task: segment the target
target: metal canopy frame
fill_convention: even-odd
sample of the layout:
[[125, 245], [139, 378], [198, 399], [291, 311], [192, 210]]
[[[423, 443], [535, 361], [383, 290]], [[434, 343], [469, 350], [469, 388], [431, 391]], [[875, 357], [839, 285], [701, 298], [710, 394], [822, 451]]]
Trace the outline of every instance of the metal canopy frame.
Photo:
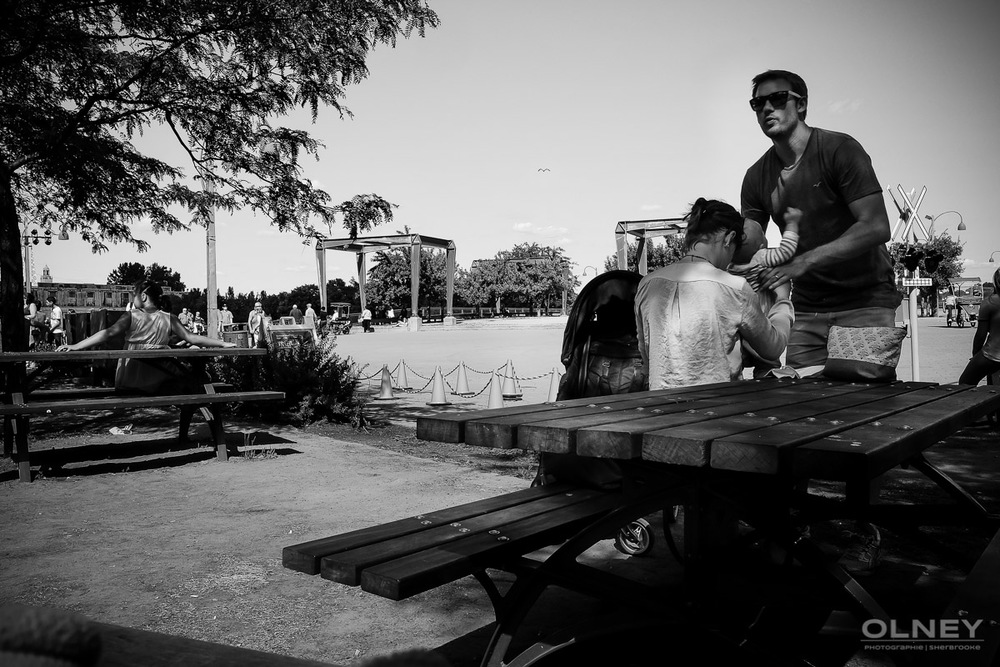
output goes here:
[[362, 311], [367, 307], [365, 258], [366, 254], [401, 246], [411, 246], [411, 317], [417, 317], [418, 309], [420, 262], [420, 251], [423, 246], [446, 249], [446, 298], [447, 302], [446, 317], [453, 317], [454, 280], [456, 265], [456, 246], [454, 241], [418, 234], [398, 234], [352, 238], [319, 238], [316, 243], [317, 271], [320, 288], [320, 302], [323, 309], [327, 309], [326, 278], [326, 250], [335, 250], [356, 253], [358, 275], [359, 293]]
[[628, 270], [627, 249], [628, 234], [638, 238], [638, 271], [642, 276], [648, 272], [646, 239], [683, 234], [687, 228], [687, 224], [682, 217], [662, 219], [639, 220], [633, 221], [619, 221], [616, 225], [615, 235], [618, 267], [621, 270]]

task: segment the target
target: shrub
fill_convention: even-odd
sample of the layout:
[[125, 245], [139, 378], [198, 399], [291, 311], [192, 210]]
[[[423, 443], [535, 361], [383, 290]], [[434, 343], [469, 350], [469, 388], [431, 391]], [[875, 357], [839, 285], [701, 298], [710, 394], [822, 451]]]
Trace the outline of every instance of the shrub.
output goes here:
[[266, 357], [240, 357], [220, 358], [212, 364], [213, 374], [218, 381], [230, 383], [239, 391], [271, 390], [285, 392], [285, 401], [259, 402], [234, 406], [234, 414], [262, 418], [280, 422], [303, 424], [321, 420], [347, 422], [358, 425], [364, 401], [357, 393], [358, 375], [352, 364], [335, 354], [336, 338], [332, 334], [323, 336], [315, 346], [301, 346], [277, 350], [271, 349]]

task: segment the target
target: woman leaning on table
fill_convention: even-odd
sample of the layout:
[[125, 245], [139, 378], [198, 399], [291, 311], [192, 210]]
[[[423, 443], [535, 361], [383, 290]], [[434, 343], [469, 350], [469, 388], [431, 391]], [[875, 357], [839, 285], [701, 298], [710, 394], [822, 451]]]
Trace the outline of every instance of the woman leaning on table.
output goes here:
[[[125, 350], [168, 349], [171, 335], [198, 347], [235, 347], [235, 343], [224, 342], [192, 333], [182, 325], [176, 316], [161, 309], [160, 305], [163, 297], [162, 288], [157, 284], [147, 281], [139, 281], [134, 288], [131, 309], [110, 326], [75, 344], [60, 346], [57, 351], [73, 351], [87, 349], [124, 335], [126, 340]], [[141, 360], [137, 359], [120, 359], [117, 367], [115, 386], [117, 391], [130, 391], [149, 394], [171, 389], [186, 391], [194, 386], [203, 384], [202, 379], [194, 377], [189, 369], [170, 359]]]
[[644, 276], [638, 287], [635, 306], [640, 350], [651, 390], [739, 380], [743, 371], [740, 340], [744, 340], [765, 358], [778, 358], [785, 349], [794, 315], [787, 283], [776, 290], [778, 298], [766, 315], [760, 310], [756, 293], [744, 278], [730, 274], [726, 270], [743, 241], [743, 218], [732, 206], [722, 201], [699, 198], [685, 218], [688, 225], [685, 236], [686, 254], [679, 260]]
[[993, 275], [994, 292], [981, 304], [978, 315], [978, 327], [973, 340], [972, 350], [973, 354], [959, 380], [960, 384], [977, 385], [982, 379], [1000, 371], [1000, 268]]

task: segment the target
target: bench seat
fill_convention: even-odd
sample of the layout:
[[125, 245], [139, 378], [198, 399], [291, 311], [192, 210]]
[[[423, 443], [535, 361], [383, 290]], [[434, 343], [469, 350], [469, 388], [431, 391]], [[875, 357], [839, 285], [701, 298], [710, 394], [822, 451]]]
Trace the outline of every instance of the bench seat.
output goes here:
[[0, 416], [4, 416], [4, 453], [13, 454], [18, 464], [19, 477], [22, 482], [31, 482], [28, 433], [31, 417], [39, 415], [177, 406], [181, 409], [179, 435], [181, 440], [186, 439], [191, 416], [198, 407], [209, 424], [219, 460], [228, 460], [228, 451], [219, 407], [224, 404], [260, 401], [284, 400], [284, 393], [272, 391], [229, 391], [231, 385], [219, 383], [219, 394], [214, 384], [204, 384], [205, 394], [192, 394], [151, 396], [119, 395], [104, 389], [90, 390], [35, 392], [27, 400], [20, 394], [14, 394], [10, 403], [0, 405]]
[[544, 547], [562, 542], [593, 521], [609, 513], [621, 504], [620, 493], [557, 484], [530, 488], [467, 504], [287, 547], [283, 551], [284, 567], [349, 585], [392, 600], [400, 600], [490, 568], [511, 571], [520, 557]]

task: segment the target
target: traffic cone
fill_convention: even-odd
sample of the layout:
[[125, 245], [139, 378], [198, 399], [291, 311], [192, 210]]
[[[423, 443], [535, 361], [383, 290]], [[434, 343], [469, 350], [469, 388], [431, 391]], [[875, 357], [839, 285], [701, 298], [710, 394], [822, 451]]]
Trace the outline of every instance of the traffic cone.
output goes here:
[[519, 400], [522, 398], [522, 394], [518, 391], [515, 385], [514, 374], [512, 363], [509, 359], [506, 367], [505, 367], [502, 393], [504, 400]]
[[433, 380], [432, 395], [431, 400], [426, 404], [433, 406], [441, 406], [450, 404], [445, 397], [444, 382], [440, 367], [441, 366], [437, 366]]
[[545, 403], [553, 403], [557, 401], [559, 386], [560, 375], [557, 369], [554, 367], [552, 371], [548, 393], [548, 397]]
[[451, 393], [454, 395], [465, 396], [472, 396], [475, 392], [470, 391], [468, 381], [466, 369], [463, 362], [461, 362], [459, 367], [455, 390]]
[[494, 373], [491, 380], [489, 397], [488, 402], [488, 408], [500, 408], [504, 407], [500, 383], [499, 375]]
[[394, 399], [394, 396], [392, 392], [392, 380], [391, 375], [386, 365], [383, 365], [381, 380], [381, 390], [379, 396], [375, 397], [375, 400], [379, 400]]
[[403, 390], [408, 390], [412, 389], [407, 377], [405, 363], [401, 358], [398, 368], [399, 368], [398, 377], [396, 384], [396, 388]]

